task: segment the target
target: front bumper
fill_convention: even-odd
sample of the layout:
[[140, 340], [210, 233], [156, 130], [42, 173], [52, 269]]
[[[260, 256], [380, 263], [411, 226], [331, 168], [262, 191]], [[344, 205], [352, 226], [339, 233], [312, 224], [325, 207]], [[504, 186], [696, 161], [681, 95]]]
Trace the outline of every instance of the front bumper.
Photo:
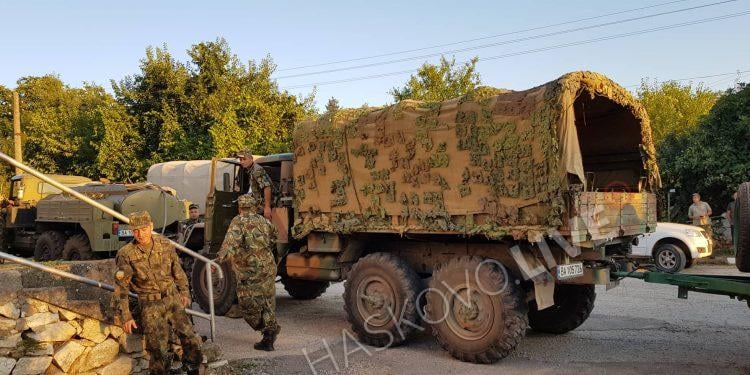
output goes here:
[[690, 248], [692, 258], [695, 259], [707, 257], [711, 256], [713, 251], [713, 242], [708, 233], [704, 231], [701, 231], [703, 237], [693, 238], [691, 242], [690, 240], [688, 245]]

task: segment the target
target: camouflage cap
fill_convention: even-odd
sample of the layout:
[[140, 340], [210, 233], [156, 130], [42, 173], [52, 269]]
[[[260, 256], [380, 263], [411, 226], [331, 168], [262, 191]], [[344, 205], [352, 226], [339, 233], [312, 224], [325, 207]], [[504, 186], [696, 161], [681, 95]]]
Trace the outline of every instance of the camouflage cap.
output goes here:
[[249, 149], [245, 149], [241, 151], [240, 151], [237, 153], [236, 153], [235, 157], [240, 158], [250, 158], [254, 155], [252, 153]]
[[142, 229], [152, 224], [152, 220], [150, 214], [146, 211], [139, 211], [128, 214], [129, 221], [129, 225], [132, 230]]
[[195, 209], [199, 209], [199, 205], [194, 203], [193, 203], [189, 205], [189, 208], [190, 210]]
[[258, 202], [255, 196], [248, 194], [244, 194], [246, 195], [241, 195], [238, 199], [238, 204], [239, 208], [253, 208], [257, 206]]

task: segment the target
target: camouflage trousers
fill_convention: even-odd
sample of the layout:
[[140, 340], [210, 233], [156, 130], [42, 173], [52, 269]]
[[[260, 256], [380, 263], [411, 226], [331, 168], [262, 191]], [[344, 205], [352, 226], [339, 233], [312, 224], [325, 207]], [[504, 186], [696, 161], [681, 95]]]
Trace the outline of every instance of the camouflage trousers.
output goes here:
[[266, 296], [240, 296], [238, 292], [239, 306], [242, 312], [243, 318], [254, 330], [266, 333], [270, 333], [277, 332], [279, 327], [276, 321], [275, 312], [275, 296], [270, 297]]
[[141, 301], [141, 323], [146, 343], [146, 349], [150, 355], [149, 368], [151, 374], [167, 374], [171, 366], [170, 343], [170, 335], [172, 331], [178, 338], [183, 350], [183, 361], [190, 367], [196, 368], [202, 363], [201, 344], [200, 340], [196, 335], [178, 296], [169, 296], [157, 301]]

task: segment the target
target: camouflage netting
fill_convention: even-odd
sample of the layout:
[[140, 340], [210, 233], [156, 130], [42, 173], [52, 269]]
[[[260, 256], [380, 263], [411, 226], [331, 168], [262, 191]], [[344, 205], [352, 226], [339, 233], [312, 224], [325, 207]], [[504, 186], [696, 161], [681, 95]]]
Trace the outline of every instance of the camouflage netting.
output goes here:
[[[574, 105], [582, 95], [592, 99], [604, 97], [618, 115], [629, 117], [636, 138], [629, 152], [636, 155], [636, 178], [645, 177], [646, 188], [659, 185], [659, 177], [648, 118], [644, 109], [627, 91], [604, 76], [590, 72], [574, 72], [541, 86], [518, 92], [483, 87], [468, 95], [443, 102], [404, 101], [384, 108], [361, 110], [342, 110], [314, 121], [299, 124], [294, 134], [296, 208], [299, 215], [294, 228], [296, 238], [301, 238], [312, 230], [344, 233], [365, 231], [410, 232], [454, 232], [498, 238], [510, 235], [521, 238], [549, 227], [561, 225], [565, 209], [564, 193], [571, 188], [571, 176], [577, 177], [578, 189], [585, 188], [584, 160], [579, 143]], [[616, 133], [618, 123], [606, 123]]]

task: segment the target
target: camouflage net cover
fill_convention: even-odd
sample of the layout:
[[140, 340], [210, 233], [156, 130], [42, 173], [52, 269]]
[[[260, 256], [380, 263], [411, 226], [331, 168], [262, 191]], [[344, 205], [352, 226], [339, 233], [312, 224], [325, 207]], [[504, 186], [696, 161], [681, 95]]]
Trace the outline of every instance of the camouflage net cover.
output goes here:
[[342, 233], [379, 231], [400, 233], [411, 232], [449, 232], [484, 236], [491, 238], [537, 236], [542, 230], [561, 225], [565, 207], [563, 193], [568, 190], [566, 174], [575, 174], [585, 181], [576, 131], [573, 103], [579, 95], [604, 96], [626, 109], [640, 122], [644, 170], [650, 187], [660, 184], [648, 117], [643, 107], [623, 88], [599, 73], [573, 72], [546, 84], [524, 91], [515, 92], [484, 87], [462, 97], [442, 102], [405, 101], [378, 109], [343, 110], [298, 125], [294, 134], [295, 205], [298, 215], [293, 229], [295, 237], [301, 238], [313, 231]]

